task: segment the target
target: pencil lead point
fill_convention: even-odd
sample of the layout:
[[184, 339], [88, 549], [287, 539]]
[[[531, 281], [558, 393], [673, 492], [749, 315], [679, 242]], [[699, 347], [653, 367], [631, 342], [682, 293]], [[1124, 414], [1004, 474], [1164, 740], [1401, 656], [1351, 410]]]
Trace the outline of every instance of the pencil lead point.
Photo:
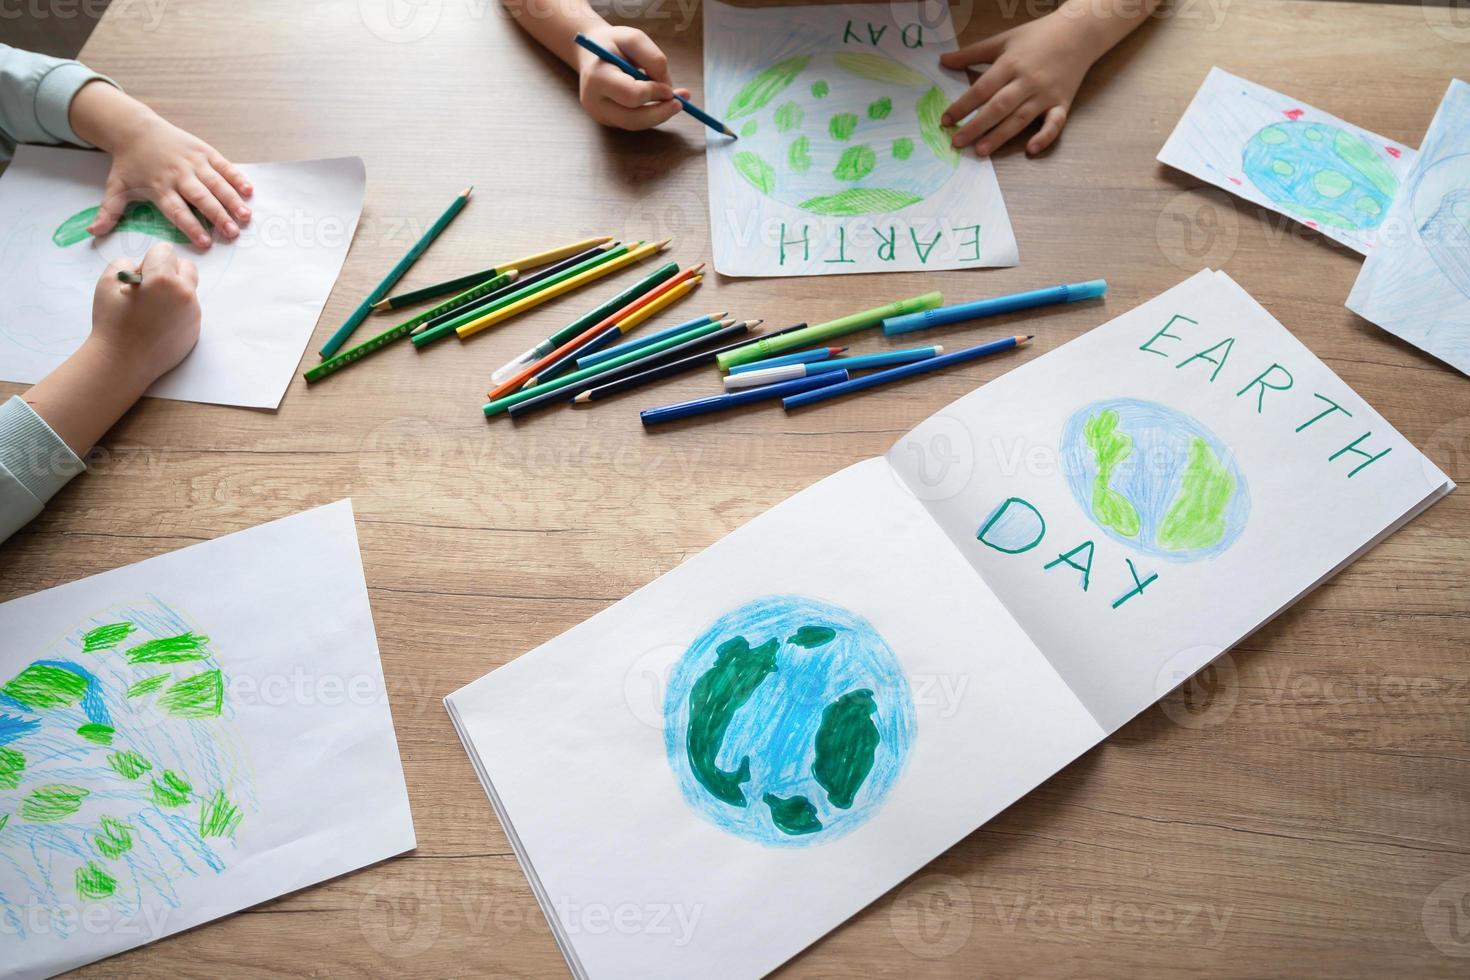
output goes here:
[[582, 392], [575, 396], [573, 400], [573, 404], [583, 404], [590, 401], [590, 392]]
[[669, 238], [657, 243], [657, 247], [659, 251], [661, 251], [669, 246], [673, 239]]
[[376, 312], [381, 312], [389, 308], [388, 300], [384, 299], [371, 304], [371, 308]]
[[467, 199], [471, 196], [474, 189], [474, 185], [470, 185], [462, 191], [460, 196]]

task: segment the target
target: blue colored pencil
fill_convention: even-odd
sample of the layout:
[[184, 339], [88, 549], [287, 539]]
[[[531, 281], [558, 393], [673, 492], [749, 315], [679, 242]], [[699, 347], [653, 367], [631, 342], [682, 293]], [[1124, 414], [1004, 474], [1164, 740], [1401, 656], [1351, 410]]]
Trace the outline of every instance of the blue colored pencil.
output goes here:
[[846, 352], [847, 347], [817, 347], [733, 366], [729, 370], [729, 374], [735, 374], [798, 363], [807, 363], [824, 360]]
[[784, 382], [647, 409], [640, 412], [640, 420], [646, 426], [719, 411], [766, 399], [791, 396], [847, 381], [849, 376], [846, 370], [836, 369]]
[[535, 376], [534, 381], [538, 383], [555, 377], [574, 367], [580, 368], [579, 356], [585, 353], [603, 350], [623, 334], [617, 325], [612, 324], [581, 346], [570, 351], [541, 369]]
[[[605, 48], [582, 33], [575, 35], [575, 42], [601, 59], [616, 66], [635, 79], [642, 81], [651, 81], [650, 76], [640, 68], [613, 52]], [[722, 122], [710, 115], [686, 98], [677, 95], [673, 96], [682, 104], [683, 110], [714, 130], [728, 136], [739, 139], [737, 134]]]
[[838, 368], [851, 371], [882, 367], [890, 367], [936, 357], [943, 352], [943, 346], [934, 345], [924, 347], [837, 358], [817, 362], [790, 364], [762, 370], [729, 374], [724, 379], [724, 385], [727, 390], [741, 389], [780, 382]]
[[931, 309], [884, 319], [882, 325], [884, 335], [889, 336], [1047, 305], [1072, 302], [1104, 296], [1107, 289], [1107, 281], [1099, 279], [1074, 284], [1054, 286]]
[[1025, 344], [1033, 336], [1015, 336], [915, 362], [815, 390], [796, 393], [789, 397], [783, 397], [783, 407], [788, 410], [920, 374], [980, 358]]
[[578, 368], [589, 367], [625, 353], [640, 349], [645, 346], [695, 327], [723, 319], [727, 313], [722, 312], [703, 315], [682, 323], [662, 329], [640, 337], [636, 337], [594, 353], [579, 352], [576, 362]]

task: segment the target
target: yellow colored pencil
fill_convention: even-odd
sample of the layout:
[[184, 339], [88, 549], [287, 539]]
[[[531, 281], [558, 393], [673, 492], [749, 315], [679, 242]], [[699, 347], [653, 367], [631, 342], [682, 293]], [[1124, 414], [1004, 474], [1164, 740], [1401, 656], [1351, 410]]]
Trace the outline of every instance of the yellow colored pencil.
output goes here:
[[667, 247], [671, 240], [667, 239], [661, 242], [644, 243], [620, 256], [588, 269], [584, 272], [526, 297], [521, 300], [458, 327], [456, 332], [459, 338], [464, 339], [525, 311], [603, 277], [608, 274], [657, 254]]
[[555, 263], [610, 241], [611, 236], [600, 236], [531, 254], [515, 261], [502, 263], [491, 268], [443, 282], [430, 285], [414, 291], [388, 297], [372, 304], [374, 311], [381, 312], [395, 309], [451, 292], [456, 292], [492, 278], [513, 268], [525, 270]]

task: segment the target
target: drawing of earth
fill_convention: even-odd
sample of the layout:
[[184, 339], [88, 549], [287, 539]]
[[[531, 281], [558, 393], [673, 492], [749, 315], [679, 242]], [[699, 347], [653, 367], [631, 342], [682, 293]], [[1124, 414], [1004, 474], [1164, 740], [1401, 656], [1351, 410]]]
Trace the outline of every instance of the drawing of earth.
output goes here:
[[729, 833], [767, 846], [799, 847], [837, 839], [864, 823], [880, 808], [902, 771], [916, 728], [908, 682], [890, 648], [867, 621], [840, 607], [798, 596], [770, 596], [750, 602], [722, 616], [691, 644], [674, 669], [664, 700], [666, 753], [687, 803], [704, 818]]
[[1286, 212], [1308, 221], [1345, 230], [1363, 230], [1379, 226], [1398, 187], [1398, 180], [1378, 150], [1356, 134], [1323, 123], [1295, 120], [1265, 126], [1246, 143], [1242, 156], [1243, 170], [1257, 188]]
[[1470, 300], [1470, 154], [1460, 154], [1439, 160], [1425, 169], [1416, 181], [1411, 200], [1415, 226], [1428, 253], [1443, 274], [1466, 298]]
[[891, 58], [875, 53], [836, 52], [794, 57], [768, 67], [751, 78], [724, 110], [724, 121], [741, 135], [730, 162], [746, 182], [764, 195], [818, 215], [851, 216], [899, 211], [934, 194], [954, 175], [960, 159], [939, 119], [949, 100], [934, 79]]
[[1183, 563], [1219, 556], [1240, 536], [1251, 510], [1247, 484], [1224, 443], [1196, 420], [1161, 404], [1128, 398], [1092, 403], [1071, 416], [1064, 430], [1061, 447], [1063, 466], [1074, 498], [1087, 516], [1109, 536], [1143, 553]]

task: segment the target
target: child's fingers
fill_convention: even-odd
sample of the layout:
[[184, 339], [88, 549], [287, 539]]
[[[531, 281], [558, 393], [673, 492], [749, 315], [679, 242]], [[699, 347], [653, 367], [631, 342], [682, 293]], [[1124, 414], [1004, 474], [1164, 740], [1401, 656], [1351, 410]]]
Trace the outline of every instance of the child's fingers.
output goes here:
[[239, 235], [239, 227], [226, 210], [224, 206], [202, 182], [189, 177], [180, 183], [179, 192], [189, 202], [226, 238], [233, 239]]
[[968, 145], [1000, 123], [1018, 109], [1023, 99], [1022, 87], [1019, 82], [1014, 81], [1008, 84], [983, 104], [970, 120], [966, 122], [955, 132], [952, 142], [955, 147], [962, 147]]
[[1002, 146], [1032, 122], [1040, 111], [1040, 105], [1032, 101], [1028, 101], [987, 134], [976, 145], [975, 151], [978, 156], [987, 156]]
[[1026, 149], [1028, 154], [1039, 154], [1052, 144], [1058, 137], [1067, 120], [1067, 108], [1059, 105], [1047, 110], [1041, 127], [1037, 134], [1028, 141]]
[[626, 108], [635, 109], [649, 103], [666, 101], [672, 97], [672, 87], [662, 82], [645, 82], [634, 79], [610, 66], [606, 66], [609, 70], [604, 72], [600, 79], [597, 92], [599, 96]]
[[250, 212], [237, 191], [220, 172], [212, 166], [199, 169], [197, 176], [232, 217], [242, 222], [249, 220]]
[[667, 58], [658, 46], [641, 30], [630, 29], [617, 35], [617, 42], [622, 54], [643, 70], [655, 81], [670, 84], [670, 79]]
[[[953, 103], [942, 114], [941, 123], [946, 126], [954, 125], [975, 110], [991, 101], [1005, 86], [1015, 78], [1015, 73], [1009, 64], [1003, 63], [991, 67]], [[954, 146], [963, 146], [974, 139], [972, 135], [962, 142], [957, 137]]]
[[155, 202], [162, 214], [200, 248], [208, 248], [211, 243], [209, 236], [183, 199], [177, 192], [169, 191], [158, 197]]
[[180, 278], [192, 291], [197, 290], [199, 279], [197, 264], [187, 258], [179, 256], [177, 270]]
[[602, 111], [598, 121], [627, 130], [641, 130], [655, 127], [672, 118], [682, 110], [682, 105], [673, 99], [634, 108], [629, 108], [606, 100], [601, 104]]
[[1002, 32], [954, 51], [945, 53], [940, 56], [940, 63], [945, 67], [958, 70], [976, 64], [993, 64], [1000, 55], [1003, 49], [1007, 32]]
[[[222, 155], [211, 149], [208, 157], [211, 167], [226, 179], [242, 197], [250, 197], [253, 193], [253, 185], [238, 168]], [[245, 214], [241, 217], [242, 221], [248, 219], [248, 207]]]
[[105, 186], [104, 196], [94, 220], [88, 229], [91, 234], [98, 236], [105, 234], [114, 228], [124, 212], [128, 201], [127, 195], [122, 185], [109, 178]]
[[138, 268], [143, 274], [146, 282], [149, 275], [174, 272], [177, 266], [176, 259], [176, 251], [173, 245], [167, 242], [156, 242], [148, 250]]

